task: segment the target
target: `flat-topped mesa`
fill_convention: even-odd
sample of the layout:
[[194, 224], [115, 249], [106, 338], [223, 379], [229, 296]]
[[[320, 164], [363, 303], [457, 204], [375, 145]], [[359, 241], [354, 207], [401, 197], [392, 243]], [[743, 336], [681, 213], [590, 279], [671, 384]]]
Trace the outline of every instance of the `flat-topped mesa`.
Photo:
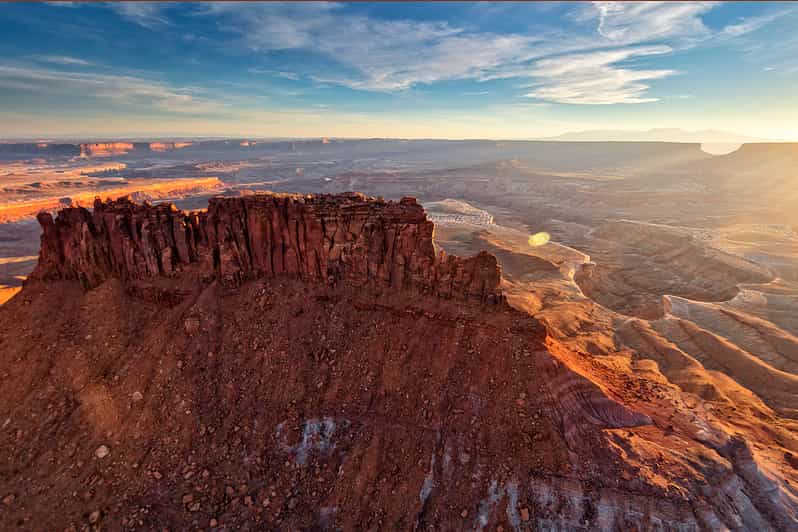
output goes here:
[[112, 277], [127, 281], [192, 272], [203, 278], [216, 278], [227, 284], [239, 284], [248, 280], [283, 276], [331, 284], [343, 282], [353, 285], [416, 291], [445, 298], [474, 299], [484, 302], [501, 302], [499, 265], [493, 255], [483, 252], [467, 259], [436, 252], [433, 242], [434, 225], [413, 197], [394, 202], [352, 193], [332, 195], [306, 195], [262, 193], [247, 196], [211, 199], [207, 211], [186, 213], [169, 204], [137, 204], [126, 198], [107, 202], [95, 201], [93, 212], [79, 207], [60, 210], [55, 220], [48, 212], [37, 216], [43, 230], [39, 262], [30, 279], [35, 280], [78, 280], [89, 289]]
[[134, 149], [134, 144], [127, 142], [110, 142], [106, 143], [86, 143], [80, 144], [80, 153], [81, 157], [103, 157], [126, 154]]

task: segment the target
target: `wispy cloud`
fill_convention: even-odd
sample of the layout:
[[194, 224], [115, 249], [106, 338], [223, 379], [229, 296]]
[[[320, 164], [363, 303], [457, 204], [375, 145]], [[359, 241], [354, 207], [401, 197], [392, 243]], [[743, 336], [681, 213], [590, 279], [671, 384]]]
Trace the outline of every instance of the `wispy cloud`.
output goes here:
[[66, 71], [27, 65], [0, 64], [0, 87], [8, 89], [30, 91], [35, 93], [75, 95], [112, 101], [127, 106], [151, 107], [163, 111], [184, 114], [198, 114], [219, 113], [227, 110], [227, 106], [217, 99], [204, 96], [203, 89], [192, 87], [174, 87], [166, 83], [141, 77], [89, 72]]
[[785, 14], [784, 12], [779, 12], [760, 16], [745, 18], [733, 24], [725, 26], [721, 32], [723, 36], [738, 37], [757, 31]]
[[50, 55], [34, 55], [30, 57], [37, 61], [42, 62], [63, 65], [91, 66], [95, 63], [82, 59], [68, 56]]
[[[758, 65], [767, 65], [763, 70], [789, 75], [798, 70], [798, 37], [793, 30], [798, 22], [798, 8], [791, 6], [786, 8], [781, 8], [762, 15], [742, 18], [726, 26], [719, 32], [718, 41], [739, 51], [742, 57], [750, 63]], [[766, 27], [780, 34], [777, 47], [770, 40], [761, 38]]]
[[600, 41], [592, 46], [595, 50], [538, 61], [529, 74], [536, 78], [535, 89], [528, 96], [558, 103], [581, 104], [634, 104], [658, 101], [660, 97], [649, 94], [650, 82], [676, 74], [673, 69], [645, 69], [629, 62], [636, 57], [655, 55], [666, 55], [678, 50], [688, 49], [703, 43], [736, 38], [758, 30], [779, 17], [774, 13], [761, 16], [744, 18], [719, 30], [713, 30], [704, 23], [703, 16], [717, 6], [719, 2], [594, 2], [591, 6], [583, 8], [576, 13], [575, 20], [585, 23], [595, 22]]
[[580, 19], [593, 29], [582, 34], [555, 32], [530, 35], [477, 32], [441, 22], [398, 20], [379, 20], [343, 11], [337, 4], [257, 4], [243, 10], [238, 6], [223, 3], [204, 6], [204, 13], [221, 18], [226, 29], [238, 33], [245, 47], [257, 51], [302, 49], [331, 58], [342, 67], [308, 74], [315, 82], [342, 85], [357, 90], [394, 92], [406, 90], [417, 85], [453, 80], [525, 79], [534, 89], [528, 96], [552, 102], [578, 104], [631, 104], [651, 102], [659, 99], [648, 94], [649, 82], [675, 74], [671, 69], [645, 69], [631, 63], [630, 59], [650, 55], [663, 55], [672, 52], [673, 45], [686, 46], [706, 38], [711, 33], [700, 17], [714, 6], [713, 2], [674, 3], [670, 2], [638, 3], [598, 2], [582, 9]]
[[693, 41], [709, 36], [711, 32], [704, 23], [701, 16], [716, 6], [718, 2], [593, 2], [598, 14], [598, 33], [610, 42], [626, 44], [661, 41], [667, 39], [682, 39]]
[[257, 67], [252, 67], [247, 70], [253, 74], [258, 74], [269, 75], [271, 76], [294, 81], [298, 81], [300, 79], [300, 75], [296, 73], [292, 72], [269, 69]]
[[[396, 93], [443, 81], [515, 79], [531, 91], [524, 95], [544, 101], [567, 104], [640, 104], [660, 100], [651, 88], [656, 81], [678, 73], [674, 69], [648, 66], [642, 61], [649, 56], [663, 56], [711, 41], [729, 42], [759, 30], [779, 17], [775, 13], [740, 19], [722, 28], [710, 28], [703, 18], [719, 2], [595, 2], [578, 6], [570, 18], [575, 27], [542, 29], [526, 33], [496, 33], [440, 21], [377, 18], [336, 3], [222, 3], [197, 4], [187, 8], [199, 16], [213, 17], [217, 29], [235, 38], [216, 40], [230, 52], [272, 55], [276, 52], [299, 50], [321, 60], [298, 64], [294, 72], [275, 67], [251, 67], [247, 71], [293, 81], [313, 80], [318, 86], [337, 85], [357, 90]], [[171, 3], [129, 2], [105, 5], [127, 19], [151, 30], [171, 23]], [[515, 6], [500, 6], [498, 15]]]
[[649, 46], [561, 56], [538, 61], [535, 67], [529, 74], [538, 80], [533, 84], [534, 90], [525, 96], [556, 103], [601, 105], [656, 102], [658, 98], [647, 95], [649, 87], [644, 81], [659, 79], [675, 74], [674, 70], [655, 70], [624, 68], [618, 64], [636, 57], [667, 54], [672, 50], [666, 46]]
[[168, 25], [169, 20], [165, 11], [173, 5], [165, 2], [110, 2], [103, 4], [125, 18], [134, 23], [149, 29], [153, 29]]
[[456, 79], [492, 77], [508, 66], [517, 65], [538, 55], [533, 46], [541, 40], [537, 37], [516, 35], [498, 35], [487, 33], [470, 33], [444, 22], [424, 22], [400, 20], [379, 20], [360, 15], [343, 13], [337, 4], [251, 4], [245, 11], [236, 5], [221, 3], [205, 6], [205, 13], [223, 18], [224, 27], [238, 33], [247, 48], [257, 51], [303, 49], [329, 57], [344, 67], [343, 72], [315, 73], [312, 77], [318, 81], [334, 83], [361, 90], [392, 91], [407, 89], [416, 84]]

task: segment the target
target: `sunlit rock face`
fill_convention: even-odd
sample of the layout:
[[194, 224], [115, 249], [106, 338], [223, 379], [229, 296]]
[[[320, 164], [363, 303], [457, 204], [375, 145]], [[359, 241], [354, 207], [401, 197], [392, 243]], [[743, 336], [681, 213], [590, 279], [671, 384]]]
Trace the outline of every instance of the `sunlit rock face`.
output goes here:
[[127, 280], [190, 271], [234, 283], [265, 277], [286, 276], [326, 283], [344, 282], [434, 293], [446, 298], [476, 299], [487, 302], [500, 301], [500, 272], [495, 257], [485, 253], [466, 259], [436, 253], [432, 240], [433, 228], [422, 207], [412, 198], [391, 202], [355, 194], [309, 196], [276, 194], [259, 194], [236, 198], [213, 198], [204, 213], [185, 213], [169, 205], [138, 205], [126, 199], [95, 203], [94, 212], [81, 208], [63, 209], [55, 219], [45, 212], [38, 217], [44, 231], [39, 265], [30, 277], [34, 279], [76, 279], [93, 288], [112, 276]]
[[[168, 198], [173, 199], [186, 197], [199, 194], [213, 194], [223, 189], [223, 183], [216, 177], [199, 178], [163, 179], [154, 180], [132, 179], [119, 184], [109, 180], [102, 184], [102, 188], [96, 188], [93, 182], [71, 182], [69, 187], [55, 185], [42, 190], [38, 198], [34, 198], [0, 204], [0, 223], [16, 222], [35, 218], [37, 214], [43, 211], [54, 211], [65, 206], [91, 206], [97, 198], [106, 199], [127, 196], [137, 201], [154, 201]], [[117, 165], [123, 169], [125, 165]]]
[[151, 142], [149, 145], [149, 149], [154, 152], [165, 152], [188, 147], [192, 145], [192, 142]]
[[80, 157], [105, 157], [126, 154], [134, 149], [134, 144], [126, 142], [113, 142], [109, 143], [88, 143], [80, 144]]

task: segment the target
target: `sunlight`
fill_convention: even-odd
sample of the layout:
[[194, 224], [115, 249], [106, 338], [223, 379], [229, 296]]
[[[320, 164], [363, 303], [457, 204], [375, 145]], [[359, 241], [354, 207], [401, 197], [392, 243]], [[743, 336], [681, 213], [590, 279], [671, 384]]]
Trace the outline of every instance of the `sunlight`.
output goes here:
[[550, 237], [549, 233], [545, 232], [539, 232], [534, 234], [529, 237], [528, 242], [531, 247], [538, 247], [546, 244], [550, 241]]
[[724, 155], [732, 153], [740, 148], [742, 144], [740, 143], [701, 143], [701, 149], [702, 151], [711, 155]]

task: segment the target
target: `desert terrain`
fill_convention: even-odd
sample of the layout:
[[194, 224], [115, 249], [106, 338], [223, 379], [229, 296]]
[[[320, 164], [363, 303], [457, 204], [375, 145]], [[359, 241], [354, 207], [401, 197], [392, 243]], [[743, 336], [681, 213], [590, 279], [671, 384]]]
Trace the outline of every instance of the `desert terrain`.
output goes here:
[[798, 528], [798, 248], [797, 144], [747, 144], [726, 155], [709, 155], [697, 144], [650, 142], [535, 142], [356, 140], [302, 141], [168, 139], [156, 142], [121, 142], [6, 144], [0, 150], [0, 284], [10, 300], [0, 307], [2, 390], [0, 451], [14, 460], [0, 473], [4, 519], [20, 528], [140, 527], [305, 529], [420, 528], [611, 530], [794, 530]]

